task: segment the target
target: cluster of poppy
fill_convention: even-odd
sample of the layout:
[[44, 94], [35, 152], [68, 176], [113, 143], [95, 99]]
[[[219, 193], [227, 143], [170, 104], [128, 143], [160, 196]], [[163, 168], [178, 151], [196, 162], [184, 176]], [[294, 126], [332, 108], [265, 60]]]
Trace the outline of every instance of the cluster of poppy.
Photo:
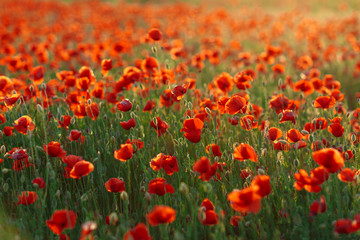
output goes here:
[[[220, 9], [207, 11], [184, 4], [153, 7], [122, 3], [117, 7], [109, 7], [100, 1], [91, 0], [91, 4], [65, 4], [58, 2], [44, 2], [39, 6], [38, 1], [5, 0], [3, 4], [12, 14], [0, 13], [0, 18], [4, 26], [0, 28], [0, 125], [5, 124], [0, 138], [19, 134], [31, 137], [38, 132], [38, 117], [30, 111], [25, 115], [13, 118], [18, 106], [33, 106], [49, 122], [54, 119], [58, 128], [69, 134], [66, 141], [78, 141], [80, 148], [84, 148], [85, 137], [80, 130], [70, 128], [74, 119], [85, 119], [95, 124], [108, 106], [112, 113], [119, 113], [126, 116], [142, 108], [142, 113], [152, 117], [146, 124], [159, 139], [174, 133], [180, 134], [199, 150], [203, 150], [209, 155], [193, 159], [192, 170], [197, 173], [201, 181], [222, 181], [225, 167], [231, 175], [229, 156], [243, 164], [254, 164], [258, 168], [266, 162], [260, 154], [253, 135], [263, 136], [262, 147], [284, 152], [295, 152], [303, 148], [312, 153], [312, 157], [319, 166], [309, 171], [300, 168], [294, 175], [294, 188], [298, 191], [305, 190], [312, 193], [318, 193], [331, 174], [337, 173], [337, 178], [343, 182], [357, 182], [358, 171], [344, 165], [357, 157], [354, 146], [360, 142], [360, 109], [346, 109], [345, 96], [351, 98], [356, 93], [343, 94], [342, 79], [322, 71], [323, 67], [334, 61], [350, 61], [348, 68], [354, 78], [360, 77], [360, 62], [356, 57], [360, 50], [357, 31], [358, 17], [340, 18], [335, 28], [330, 20], [324, 23], [303, 18], [298, 12], [292, 11], [283, 16], [261, 17], [255, 11], [245, 10], [240, 17]], [[251, 179], [245, 188], [226, 193], [231, 208], [239, 214], [231, 217], [230, 224], [236, 227], [247, 213], [260, 213], [262, 200], [271, 193], [270, 177], [276, 179], [275, 173], [254, 175], [250, 168], [244, 168], [239, 176], [244, 180]], [[187, 172], [174, 154], [163, 151], [146, 162], [158, 175], [146, 182], [148, 195], [167, 196], [175, 193], [174, 187], [160, 173], [168, 177], [181, 170]], [[47, 158], [61, 159], [63, 178], [81, 179], [93, 172], [96, 164], [64, 150], [59, 139], [42, 146]], [[69, 239], [62, 231], [75, 228], [77, 215], [73, 210], [55, 210], [45, 225], [62, 239]], [[36, 177], [41, 169], [34, 165], [30, 156], [35, 150], [13, 147], [4, 156], [12, 161], [12, 168], [16, 173], [28, 168], [36, 170]], [[113, 151], [113, 157], [124, 164], [139, 156], [136, 152], [144, 147], [144, 141], [127, 136], [121, 140], [120, 148]], [[145, 216], [149, 225], [154, 226], [175, 222], [177, 211], [169, 206], [157, 205]], [[226, 212], [217, 213], [212, 202], [206, 197], [199, 207], [198, 218], [202, 225], [217, 225]], [[224, 127], [238, 132], [237, 125], [242, 133], [252, 136], [251, 146], [242, 138], [233, 151], [223, 148]], [[335, 233], [352, 233], [360, 229], [360, 218], [356, 214], [354, 219], [341, 219], [335, 222]], [[147, 225], [139, 223], [124, 234], [124, 239], [151, 239]], [[124, 178], [108, 178], [101, 184], [109, 193], [126, 193]], [[260, 100], [250, 92], [261, 82], [264, 86], [273, 84], [278, 79], [277, 89], [270, 93], [268, 100]], [[39, 199], [37, 191], [21, 191], [16, 205], [32, 205]], [[159, 113], [160, 108], [179, 113], [183, 116], [181, 129]], [[310, 219], [326, 211], [325, 197], [310, 205]], [[98, 227], [94, 221], [82, 223], [80, 239], [92, 238], [92, 232]], [[141, 121], [131, 115], [119, 124], [123, 130], [138, 129]], [[242, 35], [261, 45], [261, 53], [256, 53], [241, 44]], [[32, 180], [33, 187], [44, 189], [49, 183], [39, 176]], [[202, 74], [209, 68], [218, 69], [223, 69], [205, 81]], [[309, 110], [317, 117], [306, 123], [300, 118]], [[208, 128], [214, 124], [214, 139], [204, 140]], [[174, 60], [175, 67], [166, 65], [159, 53]], [[183, 37], [197, 35], [199, 41], [193, 45]], [[286, 34], [294, 35], [295, 43], [289, 43], [281, 38]], [[301, 53], [293, 45], [306, 44], [307, 50]], [[130, 100], [125, 97], [132, 94], [145, 101]], [[66, 109], [66, 115], [58, 114], [57, 106]], [[118, 220], [108, 216], [107, 221], [109, 226]], [[345, 43], [339, 43], [338, 32], [345, 37]], [[229, 69], [220, 68], [220, 62], [227, 62]], [[226, 32], [231, 33], [232, 39], [222, 39]], [[142, 27], [136, 20], [141, 18], [146, 22]], [[134, 54], [144, 48], [143, 52], [133, 58]], [[295, 80], [292, 71], [301, 76]], [[343, 144], [339, 144], [338, 138], [344, 138]], [[9, 164], [0, 158], [0, 164]], [[187, 108], [185, 112], [182, 106], [184, 101]], [[145, 50], [152, 45], [152, 51]]]

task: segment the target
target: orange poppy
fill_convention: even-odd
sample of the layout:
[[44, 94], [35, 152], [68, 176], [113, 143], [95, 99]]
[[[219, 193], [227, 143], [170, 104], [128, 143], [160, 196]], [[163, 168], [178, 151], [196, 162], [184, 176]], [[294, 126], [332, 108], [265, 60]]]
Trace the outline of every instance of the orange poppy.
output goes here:
[[154, 101], [150, 100], [148, 100], [144, 108], [143, 107], [143, 112], [147, 112], [146, 111], [150, 112], [154, 109], [156, 104], [155, 103]]
[[151, 240], [152, 238], [149, 234], [149, 232], [145, 224], [141, 223], [139, 223], [133, 228], [128, 231], [124, 236], [124, 240]]
[[283, 110], [280, 115], [281, 115], [280, 123], [283, 123], [287, 121], [291, 121], [294, 125], [296, 123], [295, 116], [294, 112], [290, 110]]
[[6, 120], [5, 116], [1, 113], [0, 114], [0, 124], [4, 124], [6, 121]]
[[323, 149], [322, 149], [312, 153], [312, 156], [315, 161], [320, 165], [326, 168], [330, 173], [334, 173], [341, 169], [344, 165], [344, 159], [342, 155], [339, 151], [332, 148], [325, 148]]
[[38, 67], [34, 67], [31, 71], [29, 75], [29, 78], [32, 79], [35, 85], [39, 85], [43, 83], [44, 79], [45, 69], [43, 66], [36, 66]]
[[235, 190], [230, 193], [227, 195], [227, 199], [230, 203], [231, 207], [236, 211], [241, 212], [248, 212], [257, 213], [260, 211], [261, 205], [261, 199], [256, 193], [256, 189], [253, 187], [248, 187], [241, 190]]
[[148, 185], [148, 193], [153, 194], [157, 194], [155, 195], [161, 196], [165, 195], [167, 193], [173, 193], [175, 192], [173, 187], [169, 184], [167, 182], [164, 178], [157, 178], [151, 180]]
[[87, 116], [91, 118], [92, 120], [96, 120], [99, 115], [99, 107], [97, 103], [94, 102], [90, 104], [86, 104], [86, 108], [85, 109]]
[[132, 144], [126, 143], [128, 144], [121, 144], [121, 148], [115, 151], [114, 152], [114, 158], [121, 161], [125, 162], [130, 159], [132, 158], [134, 152]]
[[70, 211], [66, 210], [56, 210], [50, 219], [46, 221], [47, 226], [49, 227], [52, 232], [58, 235], [62, 233], [64, 229], [73, 229], [75, 226], [77, 218], [76, 214], [71, 209]]
[[36, 192], [29, 191], [25, 191], [21, 193], [22, 194], [18, 196], [18, 200], [17, 205], [21, 204], [22, 205], [28, 205], [33, 204], [38, 198], [38, 194], [37, 196]]
[[104, 185], [108, 192], [121, 192], [125, 191], [125, 183], [124, 181], [117, 178], [110, 178]]
[[84, 176], [86, 176], [94, 170], [94, 165], [91, 163], [87, 161], [83, 160], [79, 161], [73, 166], [73, 167], [70, 172], [70, 177], [76, 179], [78, 179]]
[[234, 95], [230, 97], [230, 99], [226, 102], [225, 106], [225, 110], [228, 114], [233, 115], [239, 113], [245, 113], [247, 108], [247, 104], [246, 99], [238, 95]]
[[264, 198], [265, 196], [269, 195], [271, 191], [270, 178], [269, 176], [265, 175], [259, 175], [254, 178], [251, 183], [251, 187], [253, 187], [255, 192], [260, 198]]
[[289, 99], [283, 94], [279, 94], [279, 95], [272, 96], [271, 100], [270, 101], [269, 105], [271, 109], [275, 109], [276, 113], [278, 113], [282, 111], [283, 110], [287, 109], [289, 103]]
[[27, 135], [27, 131], [34, 131], [35, 127], [34, 123], [33, 123], [31, 118], [29, 116], [25, 115], [14, 121], [13, 125], [16, 130], [20, 133], [26, 135]]
[[203, 181], [208, 181], [212, 178], [211, 177], [215, 175], [217, 169], [217, 165], [216, 161], [213, 165], [211, 165], [210, 160], [206, 157], [202, 157], [194, 163], [193, 167], [193, 171], [197, 172], [201, 175], [200, 176], [199, 178]]
[[154, 208], [151, 212], [146, 215], [148, 221], [151, 226], [156, 226], [160, 224], [171, 223], [175, 221], [176, 217], [176, 211], [172, 208], [168, 206], [160, 205], [158, 205], [154, 207]]
[[303, 169], [299, 169], [299, 173], [295, 173], [294, 178], [295, 176], [296, 181], [294, 184], [295, 189], [299, 191], [300, 191], [304, 188], [306, 191], [311, 192], [319, 192], [321, 189], [320, 185], [329, 178], [329, 174], [327, 170], [323, 167], [322, 166], [310, 171], [312, 172], [309, 177], [308, 173]]
[[256, 162], [258, 161], [258, 158], [254, 148], [249, 145], [245, 143], [241, 143], [240, 145], [235, 148], [233, 155], [234, 159], [241, 161], [244, 161], [248, 159], [251, 161]]

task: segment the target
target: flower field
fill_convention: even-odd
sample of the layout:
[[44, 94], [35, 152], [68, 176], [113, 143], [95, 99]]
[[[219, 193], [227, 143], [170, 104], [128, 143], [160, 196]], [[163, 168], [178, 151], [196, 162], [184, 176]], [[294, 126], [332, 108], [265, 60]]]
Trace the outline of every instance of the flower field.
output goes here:
[[[274, 1], [272, 8], [260, 0], [253, 5], [246, 1], [210, 1], [206, 4], [159, 1], [138, 3], [90, 0], [78, 1], [1, 0], [0, 12], [0, 239], [91, 239], [159, 240], [216, 239], [360, 239], [360, 149], [360, 17], [356, 1], [340, 3], [305, 0], [295, 8], [292, 1]], [[282, 8], [273, 8], [283, 2]]]

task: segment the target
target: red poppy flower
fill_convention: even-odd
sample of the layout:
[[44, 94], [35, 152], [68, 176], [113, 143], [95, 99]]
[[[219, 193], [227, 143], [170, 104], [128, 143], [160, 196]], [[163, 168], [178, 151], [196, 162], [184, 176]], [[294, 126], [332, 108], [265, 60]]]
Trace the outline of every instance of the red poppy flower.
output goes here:
[[327, 207], [326, 203], [325, 198], [324, 196], [321, 196], [320, 200], [314, 200], [310, 207], [309, 216], [312, 217], [318, 215], [320, 213], [324, 213], [326, 211]]
[[99, 107], [97, 103], [94, 102], [90, 104], [86, 104], [86, 108], [85, 108], [87, 116], [93, 120], [96, 120], [99, 115]]
[[4, 124], [6, 121], [6, 120], [5, 116], [1, 113], [0, 114], [0, 124]]
[[357, 170], [355, 169], [353, 170], [349, 168], [345, 168], [340, 171], [337, 176], [340, 181], [345, 182], [353, 182], [355, 181], [355, 177]]
[[175, 221], [176, 217], [176, 211], [172, 208], [167, 206], [159, 205], [158, 205], [154, 207], [154, 208], [151, 212], [147, 214], [147, 219], [150, 225], [152, 226], [156, 226], [160, 224], [171, 223]]
[[92, 232], [97, 229], [97, 224], [93, 221], [87, 221], [81, 225], [81, 234], [79, 240], [85, 240], [90, 239], [90, 240], [94, 239]]
[[144, 108], [143, 107], [143, 112], [147, 112], [145, 111], [151, 112], [155, 107], [155, 102], [151, 100], [148, 100]]
[[269, 128], [268, 132], [267, 137], [270, 141], [274, 141], [280, 138], [280, 136], [281, 138], [283, 134], [281, 130], [277, 128], [273, 127], [271, 128]]
[[298, 142], [299, 141], [303, 138], [303, 136], [300, 131], [299, 131], [296, 129], [291, 129], [289, 130], [288, 130], [286, 134], [286, 138], [289, 142], [294, 143]]
[[121, 112], [126, 112], [131, 110], [133, 105], [132, 104], [128, 99], [125, 99], [123, 100], [119, 103], [116, 105], [118, 110], [123, 111]]
[[215, 175], [218, 165], [216, 162], [212, 165], [211, 166], [210, 160], [206, 157], [202, 157], [194, 163], [193, 167], [193, 171], [197, 172], [201, 175], [200, 176], [199, 178], [203, 181], [208, 181]]
[[121, 145], [120, 149], [116, 150], [114, 153], [114, 158], [121, 161], [125, 162], [130, 159], [132, 158], [134, 152], [132, 144], [121, 144]]
[[81, 142], [84, 143], [85, 139], [84, 135], [83, 137], [81, 131], [74, 129], [75, 130], [71, 130], [69, 136], [69, 140], [72, 141], [77, 141], [80, 137]]
[[225, 72], [222, 73], [222, 74], [215, 79], [215, 86], [221, 90], [221, 91], [226, 92], [230, 92], [232, 90], [233, 86], [233, 79], [231, 75]]
[[196, 143], [200, 141], [201, 139], [201, 129], [203, 128], [204, 124], [199, 118], [195, 118], [191, 119], [188, 119], [184, 120], [183, 127], [180, 132], [184, 132], [184, 136], [190, 141], [194, 143]]
[[166, 122], [161, 120], [160, 117], [156, 117], [156, 125], [153, 118], [152, 122], [151, 120], [150, 126], [154, 128], [158, 135], [158, 137], [159, 137], [166, 132], [166, 131], [169, 127], [169, 126]]
[[112, 68], [113, 67], [113, 63], [112, 59], [104, 59], [103, 61], [102, 59], [101, 66], [101, 72], [104, 77], [106, 77], [108, 73]]
[[127, 121], [121, 122], [120, 121], [121, 126], [126, 130], [128, 130], [135, 127], [136, 125], [135, 119], [132, 118]]
[[254, 116], [250, 115], [245, 115], [247, 116], [242, 117], [240, 120], [241, 127], [246, 130], [249, 131], [254, 128], [257, 128], [258, 124], [257, 122], [254, 122]]
[[86, 176], [94, 170], [94, 165], [87, 161], [84, 160], [80, 161], [75, 164], [70, 172], [70, 177], [76, 179], [78, 179], [84, 176]]
[[21, 204], [22, 205], [28, 205], [33, 204], [38, 198], [38, 194], [37, 196], [36, 192], [29, 191], [25, 191], [21, 193], [22, 194], [18, 196], [18, 200], [17, 205]]
[[289, 110], [285, 110], [283, 111], [282, 111], [280, 115], [282, 116], [280, 120], [280, 123], [283, 123], [287, 121], [291, 121], [294, 125], [296, 123], [295, 119], [295, 115], [293, 111]]
[[31, 71], [29, 75], [29, 78], [33, 80], [33, 81], [36, 85], [40, 85], [44, 80], [45, 68], [42, 66], [36, 66], [38, 67], [34, 67]]
[[60, 127], [67, 129], [71, 122], [71, 116], [67, 115], [63, 115], [65, 116], [62, 116], [61, 122], [60, 120], [58, 121], [59, 125], [58, 128], [62, 128]]
[[152, 238], [149, 234], [149, 232], [145, 224], [141, 223], [139, 223], [133, 228], [127, 232], [126, 233], [124, 236], [124, 240], [151, 240]]
[[16, 130], [22, 134], [27, 135], [27, 131], [33, 131], [35, 128], [35, 126], [30, 117], [26, 115], [25, 115], [14, 121], [13, 125]]
[[21, 96], [20, 94], [16, 93], [14, 94], [12, 94], [8, 96], [8, 95], [5, 96], [3, 100], [4, 100], [5, 106], [9, 108], [10, 109], [12, 109], [15, 105]]
[[342, 156], [342, 154], [338, 151], [332, 148], [326, 148], [322, 149], [312, 153], [312, 156], [315, 161], [320, 165], [326, 168], [330, 173], [334, 173], [341, 169], [344, 165], [344, 159]]
[[32, 182], [32, 184], [37, 184], [40, 189], [41, 187], [41, 189], [45, 188], [46, 183], [45, 182], [43, 178], [39, 177], [35, 178]]
[[30, 164], [28, 159], [29, 157], [27, 153], [26, 149], [14, 148], [12, 150], [8, 152], [9, 156], [8, 158], [13, 159], [14, 161], [12, 165], [12, 168], [17, 172], [25, 168], [27, 168], [31, 166], [35, 166], [32, 164]]
[[160, 41], [162, 37], [162, 34], [160, 30], [156, 28], [153, 28], [149, 30], [148, 34], [149, 38], [153, 40], [154, 41]]
[[175, 172], [178, 172], [179, 169], [176, 157], [174, 156], [164, 155], [163, 153], [159, 153], [156, 157], [151, 160], [150, 165], [150, 166], [153, 170], [158, 171], [162, 168], [165, 172], [166, 174], [171, 175]]
[[240, 144], [240, 145], [235, 148], [233, 155], [234, 159], [241, 161], [244, 161], [248, 159], [251, 161], [256, 162], [259, 160], [255, 151], [250, 145], [243, 143]]
[[5, 126], [3, 130], [4, 135], [6, 136], [10, 136], [14, 133], [13, 132], [14, 127], [6, 126]]
[[148, 193], [153, 194], [157, 194], [155, 195], [161, 196], [165, 195], [167, 193], [174, 193], [174, 188], [169, 184], [167, 184], [167, 181], [163, 178], [158, 178], [151, 180], [148, 185]]
[[199, 210], [198, 217], [200, 221], [203, 225], [216, 225], [219, 221], [219, 217], [217, 213], [215, 212], [215, 208], [211, 201], [210, 200], [206, 198], [207, 199], [204, 199], [201, 205]]
[[110, 178], [104, 185], [107, 190], [107, 191], [112, 192], [121, 192], [125, 191], [125, 183], [124, 181], [117, 178]]
[[50, 219], [46, 221], [47, 226], [49, 227], [52, 232], [58, 235], [62, 233], [64, 229], [73, 229], [75, 226], [77, 218], [76, 214], [71, 209], [70, 211], [66, 210], [56, 210]]
[[289, 99], [283, 94], [278, 94], [280, 95], [273, 96], [269, 104], [271, 109], [275, 109], [276, 111], [276, 113], [280, 113], [283, 110], [287, 109], [289, 103]]
[[329, 174], [325, 167], [321, 167], [323, 166], [311, 170], [311, 171], [310, 177], [308, 174], [305, 170], [301, 169], [300, 168], [299, 173], [295, 173], [294, 177], [295, 177], [296, 181], [294, 184], [295, 189], [299, 191], [300, 191], [304, 188], [306, 191], [311, 192], [319, 192], [321, 189], [320, 185], [329, 178]]
[[254, 189], [255, 193], [261, 198], [263, 198], [268, 195], [269, 195], [271, 191], [270, 178], [269, 176], [265, 175], [258, 175], [252, 180], [251, 185]]
[[326, 96], [320, 96], [319, 98], [318, 96], [314, 102], [314, 107], [317, 108], [328, 109], [334, 107], [334, 106], [336, 102], [335, 98]]
[[59, 142], [53, 141], [47, 145], [43, 145], [43, 147], [45, 151], [49, 156], [54, 157], [64, 158], [66, 155], [66, 151], [62, 149], [61, 144]]
[[212, 156], [216, 156], [220, 157], [222, 155], [222, 151], [221, 153], [219, 145], [213, 144], [209, 144], [211, 145], [207, 145], [206, 148], [206, 153], [210, 154], [210, 148], [211, 150], [211, 154]]
[[344, 127], [340, 124], [342, 123], [333, 123], [329, 125], [328, 130], [334, 137], [342, 137], [344, 133]]

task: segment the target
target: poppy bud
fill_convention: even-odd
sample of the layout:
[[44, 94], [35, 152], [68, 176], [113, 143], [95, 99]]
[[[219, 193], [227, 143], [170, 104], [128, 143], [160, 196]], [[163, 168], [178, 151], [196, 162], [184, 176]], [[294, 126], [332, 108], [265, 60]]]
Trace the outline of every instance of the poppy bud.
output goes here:
[[278, 86], [281, 86], [283, 82], [282, 79], [283, 78], [279, 78], [278, 82]]
[[188, 109], [190, 109], [191, 111], [192, 107], [192, 103], [190, 102], [188, 102]]
[[147, 192], [145, 194], [145, 199], [147, 199], [150, 203], [152, 196], [151, 198], [151, 194]]
[[103, 119], [106, 120], [107, 119], [107, 115], [105, 114], [104, 113]]
[[84, 202], [88, 200], [88, 196], [87, 193], [84, 193], [80, 198], [81, 201]]
[[60, 190], [57, 190], [55, 194], [56, 197], [60, 198], [61, 192]]
[[33, 183], [33, 185], [35, 188], [39, 188], [39, 185], [37, 183]]
[[6, 153], [6, 149], [5, 145], [2, 145], [0, 150], [2, 154], [5, 154]]
[[310, 142], [313, 142], [314, 141], [314, 137], [315, 136], [311, 135], [309, 137]]
[[230, 171], [228, 170], [225, 172], [225, 176], [228, 177], [230, 175]]
[[4, 168], [3, 167], [2, 172], [3, 174], [7, 174], [6, 173], [10, 172], [10, 169]]
[[355, 134], [352, 134], [351, 139], [351, 141], [355, 143], [356, 142], [356, 138]]
[[4, 183], [3, 186], [3, 191], [6, 192], [7, 192], [9, 188], [9, 184], [8, 183]]
[[346, 151], [345, 153], [345, 159], [348, 160], [349, 160], [349, 155]]
[[210, 115], [211, 114], [211, 110], [207, 107], [205, 107], [205, 109], [206, 113]]
[[185, 240], [184, 236], [178, 231], [175, 231], [174, 236], [174, 240]]
[[87, 101], [88, 105], [91, 105], [92, 101], [93, 100], [89, 99]]
[[262, 148], [261, 151], [261, 156], [264, 156], [265, 157], [267, 153], [267, 149], [266, 148]]
[[179, 187], [179, 191], [185, 194], [186, 196], [189, 192], [189, 189], [186, 183], [182, 182], [181, 182]]
[[21, 183], [24, 183], [26, 179], [24, 175], [21, 175], [20, 180]]
[[152, 48], [152, 52], [155, 56], [157, 52], [157, 49], [154, 45]]
[[29, 156], [28, 159], [28, 160], [31, 164], [33, 161], [31, 156]]
[[114, 136], [110, 136], [112, 137], [110, 139], [112, 143], [115, 143], [116, 140]]
[[120, 196], [123, 201], [127, 201], [128, 199], [128, 193], [127, 195], [126, 191], [122, 191], [124, 192], [121, 192], [121, 196]]
[[212, 190], [212, 185], [207, 182], [202, 186], [204, 187], [204, 191], [207, 192], [211, 192]]
[[310, 133], [308, 131], [304, 130], [303, 130], [300, 132], [304, 135], [308, 135]]
[[[265, 175], [265, 171], [261, 168], [258, 169], [258, 174], [263, 175]], [[249, 174], [249, 176], [250, 176], [250, 175]]]
[[137, 103], [136, 108], [136, 110], [139, 111], [140, 109], [140, 107]]
[[118, 220], [118, 217], [116, 213], [114, 212], [112, 212], [109, 216], [109, 224], [111, 225], [115, 225]]
[[43, 112], [43, 107], [39, 104], [37, 104], [37, 109], [39, 112]]
[[141, 186], [140, 188], [140, 192], [145, 192], [146, 190], [144, 186]]

